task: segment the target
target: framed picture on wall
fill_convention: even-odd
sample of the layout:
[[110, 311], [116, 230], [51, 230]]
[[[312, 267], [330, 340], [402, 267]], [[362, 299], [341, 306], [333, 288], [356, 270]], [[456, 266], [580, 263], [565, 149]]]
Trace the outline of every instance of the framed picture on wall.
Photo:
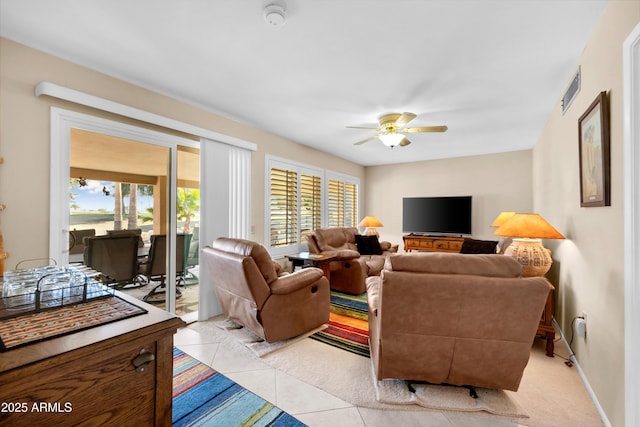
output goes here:
[[581, 207], [610, 206], [610, 136], [608, 102], [607, 93], [602, 91], [579, 119], [579, 162], [580, 184]]

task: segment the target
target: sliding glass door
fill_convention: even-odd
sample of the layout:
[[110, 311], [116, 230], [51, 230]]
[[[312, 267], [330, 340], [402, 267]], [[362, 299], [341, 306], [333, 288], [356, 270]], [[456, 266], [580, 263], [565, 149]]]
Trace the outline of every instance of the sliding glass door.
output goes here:
[[134, 277], [116, 280], [105, 279], [119, 290], [180, 315], [197, 314], [198, 307], [199, 179], [199, 142], [84, 115], [72, 113], [72, 120], [60, 130], [59, 139], [64, 150], [54, 150], [52, 137], [52, 161], [50, 254], [59, 264], [92, 262], [87, 257], [85, 243], [94, 236], [107, 238], [130, 234], [135, 235], [138, 242], [138, 260], [139, 273]]

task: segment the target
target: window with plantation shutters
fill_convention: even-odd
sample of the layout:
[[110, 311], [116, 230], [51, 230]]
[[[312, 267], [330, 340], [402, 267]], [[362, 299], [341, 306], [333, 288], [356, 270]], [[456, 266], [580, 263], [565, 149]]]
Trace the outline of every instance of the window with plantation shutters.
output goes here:
[[356, 178], [342, 177], [329, 178], [327, 182], [327, 227], [356, 227], [358, 223], [358, 184]]
[[270, 179], [270, 247], [279, 247], [297, 243], [298, 197], [298, 175], [296, 171], [277, 168], [271, 168]]
[[313, 175], [302, 173], [300, 181], [300, 239], [299, 243], [303, 244], [306, 243], [306, 237], [316, 229], [321, 227], [322, 212], [321, 193], [321, 177]]
[[329, 227], [358, 227], [359, 178], [334, 172], [273, 156], [266, 155], [265, 180], [268, 184], [265, 189], [265, 226], [264, 242], [273, 258], [308, 250], [306, 237], [318, 228]]
[[265, 220], [269, 250], [272, 256], [281, 256], [306, 250], [307, 235], [316, 229], [322, 227], [323, 198], [323, 170], [298, 163], [267, 156], [267, 168], [269, 187], [266, 196], [268, 201]]
[[358, 223], [358, 188], [357, 184], [353, 183], [345, 182], [345, 203], [344, 226], [349, 227], [357, 227]]
[[328, 180], [327, 203], [327, 211], [328, 215], [327, 222], [328, 227], [336, 227], [341, 226], [344, 222], [344, 202], [345, 196], [343, 186], [343, 182], [336, 180]]

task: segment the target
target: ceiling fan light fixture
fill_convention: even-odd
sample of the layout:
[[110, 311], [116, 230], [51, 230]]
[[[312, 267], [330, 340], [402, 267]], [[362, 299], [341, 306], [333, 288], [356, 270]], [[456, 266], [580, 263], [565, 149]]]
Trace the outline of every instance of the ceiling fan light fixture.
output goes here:
[[404, 136], [403, 134], [399, 133], [389, 133], [381, 135], [380, 134], [379, 138], [383, 143], [385, 145], [389, 147], [393, 147], [397, 145], [403, 140]]

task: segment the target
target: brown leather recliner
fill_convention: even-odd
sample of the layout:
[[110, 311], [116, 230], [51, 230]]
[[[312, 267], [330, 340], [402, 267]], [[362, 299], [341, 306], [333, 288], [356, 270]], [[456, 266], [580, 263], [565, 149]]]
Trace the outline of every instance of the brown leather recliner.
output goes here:
[[206, 265], [223, 311], [228, 318], [241, 324], [268, 342], [274, 342], [297, 336], [310, 331], [328, 322], [330, 309], [330, 291], [328, 281], [319, 268], [306, 268], [291, 274], [281, 273], [278, 264], [273, 261], [265, 248], [258, 243], [246, 240], [226, 238], [219, 238], [210, 246], [203, 247], [202, 260]]
[[366, 277], [379, 275], [383, 267], [385, 258], [390, 254], [397, 252], [398, 246], [385, 241], [379, 242], [380, 248], [380, 255], [361, 255], [356, 244], [356, 235], [360, 235], [356, 227], [332, 227], [317, 229], [306, 237], [310, 253], [330, 255], [335, 256], [337, 260], [330, 262], [330, 283], [332, 289], [351, 294], [360, 295], [366, 291]]
[[429, 383], [473, 386], [517, 391], [528, 359], [548, 293], [552, 287], [544, 277], [521, 277], [521, 266], [510, 257], [495, 255], [482, 255], [439, 253], [391, 255], [380, 276], [368, 278], [369, 330], [370, 352], [376, 376], [379, 380], [386, 379], [421, 380]]

